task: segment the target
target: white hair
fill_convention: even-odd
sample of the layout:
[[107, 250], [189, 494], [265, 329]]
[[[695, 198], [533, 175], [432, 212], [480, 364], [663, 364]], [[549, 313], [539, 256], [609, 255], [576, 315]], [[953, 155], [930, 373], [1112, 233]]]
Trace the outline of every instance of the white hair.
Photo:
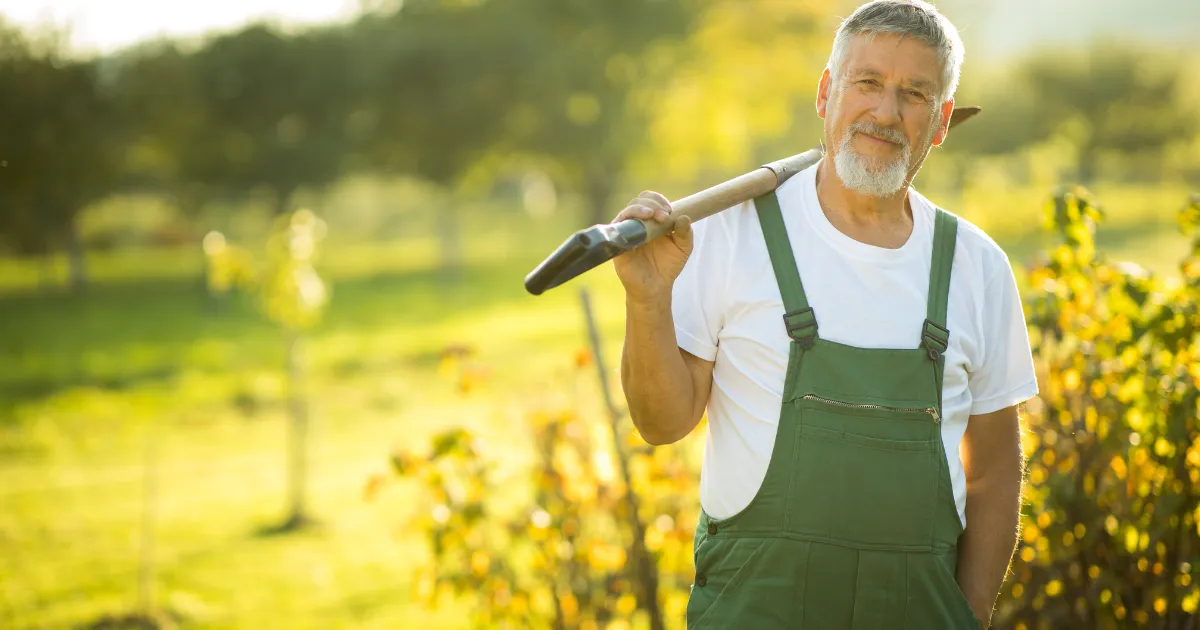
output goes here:
[[850, 40], [859, 35], [870, 37], [881, 33], [912, 37], [934, 48], [942, 65], [942, 73], [938, 103], [943, 103], [953, 95], [957, 87], [964, 56], [964, 49], [956, 27], [933, 6], [921, 0], [874, 0], [857, 8], [839, 27], [836, 33], [828, 66], [833, 80], [838, 79]]

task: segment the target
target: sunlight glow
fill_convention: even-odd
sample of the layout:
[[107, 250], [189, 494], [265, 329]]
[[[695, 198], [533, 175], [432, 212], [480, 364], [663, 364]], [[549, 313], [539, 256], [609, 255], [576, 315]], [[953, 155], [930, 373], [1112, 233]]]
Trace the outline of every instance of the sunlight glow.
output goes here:
[[48, 25], [69, 29], [72, 50], [81, 53], [107, 53], [140, 41], [161, 36], [186, 37], [200, 36], [213, 31], [233, 29], [251, 20], [264, 19], [287, 25], [309, 24], [352, 17], [359, 4], [358, 0], [189, 0], [166, 2], [151, 0], [0, 0], [0, 18], [26, 28]]

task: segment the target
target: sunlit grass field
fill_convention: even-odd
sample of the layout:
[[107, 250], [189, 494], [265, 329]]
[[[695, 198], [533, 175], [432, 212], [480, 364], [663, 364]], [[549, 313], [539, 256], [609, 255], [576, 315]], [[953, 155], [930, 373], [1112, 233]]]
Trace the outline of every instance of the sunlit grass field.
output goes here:
[[[0, 259], [0, 628], [72, 628], [137, 608], [147, 493], [154, 521], [148, 595], [188, 628], [465, 628], [465, 612], [450, 605], [433, 612], [413, 604], [412, 574], [423, 555], [421, 541], [401, 532], [412, 490], [396, 484], [368, 502], [362, 490], [372, 474], [387, 471], [389, 452], [457, 423], [484, 434], [491, 450], [518, 482], [528, 449], [522, 419], [540, 406], [568, 403], [599, 410], [595, 384], [574, 371], [574, 354], [587, 344], [577, 288], [592, 290], [610, 368], [615, 368], [621, 341], [623, 306], [619, 285], [608, 266], [537, 298], [524, 293], [522, 277], [575, 227], [566, 217], [539, 223], [514, 212], [497, 219], [485, 214], [468, 216], [463, 270], [451, 277], [436, 269], [437, 242], [428, 236], [355, 244], [332, 236], [320, 260], [334, 297], [324, 320], [308, 337], [308, 374], [314, 422], [310, 498], [317, 526], [296, 533], [270, 533], [285, 515], [286, 391], [282, 334], [259, 315], [245, 295], [216, 310], [202, 288], [200, 250], [120, 250], [91, 256], [93, 288], [83, 297], [38, 291], [36, 263]], [[1186, 190], [1098, 189], [1111, 217], [1098, 238], [1102, 253], [1169, 273], [1187, 248], [1173, 221]], [[1049, 241], [1036, 231], [1044, 191], [1001, 191], [989, 199], [936, 199], [990, 230], [1019, 268]], [[465, 395], [443, 367], [443, 352], [450, 346], [471, 346], [475, 386]], [[148, 462], [156, 472], [152, 488], [145, 484]]]

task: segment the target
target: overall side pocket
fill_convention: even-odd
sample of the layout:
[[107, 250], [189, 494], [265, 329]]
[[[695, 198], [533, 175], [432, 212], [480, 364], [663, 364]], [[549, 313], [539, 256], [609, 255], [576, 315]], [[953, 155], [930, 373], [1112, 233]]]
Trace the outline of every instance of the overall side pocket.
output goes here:
[[747, 538], [718, 538], [707, 540], [697, 556], [696, 577], [690, 593], [686, 611], [686, 622], [688, 630], [694, 630], [711, 621], [725, 603], [736, 595], [738, 588], [762, 561], [777, 539]]

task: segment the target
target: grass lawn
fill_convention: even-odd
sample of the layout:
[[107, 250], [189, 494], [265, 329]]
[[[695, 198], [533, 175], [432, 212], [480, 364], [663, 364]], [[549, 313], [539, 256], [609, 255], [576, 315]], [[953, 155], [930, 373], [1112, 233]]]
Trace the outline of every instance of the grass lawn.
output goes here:
[[[119, 252], [92, 257], [95, 287], [82, 298], [33, 292], [35, 266], [25, 261], [0, 262], [0, 628], [69, 628], [137, 606], [147, 457], [156, 462], [152, 596], [190, 628], [465, 628], [464, 613], [452, 606], [431, 612], [413, 604], [411, 575], [424, 556], [421, 541], [401, 532], [412, 489], [391, 485], [374, 501], [365, 501], [362, 490], [370, 475], [387, 470], [387, 454], [396, 446], [418, 445], [429, 435], [454, 423], [482, 433], [506, 471], [518, 480], [528, 451], [520, 420], [538, 407], [568, 404], [599, 410], [595, 384], [573, 373], [573, 354], [587, 343], [576, 288], [587, 285], [594, 294], [610, 367], [615, 367], [621, 342], [623, 307], [619, 286], [608, 267], [536, 298], [523, 292], [522, 277], [570, 231], [559, 225], [470, 231], [467, 266], [449, 281], [429, 266], [436, 250], [429, 240], [354, 245], [331, 243], [321, 265], [333, 284], [333, 304], [308, 344], [313, 425], [310, 501], [318, 525], [293, 534], [269, 533], [285, 514], [286, 387], [281, 336], [242, 299], [214, 312], [196, 278], [200, 263], [196, 255], [176, 252]], [[1101, 231], [1101, 250], [1167, 272], [1187, 248], [1172, 226], [1170, 214], [1149, 211], [1119, 216]], [[445, 347], [470, 345], [488, 375], [479, 389], [463, 395], [438, 367]], [[1042, 236], [1005, 228], [994, 234], [1019, 265], [1046, 242]]]

